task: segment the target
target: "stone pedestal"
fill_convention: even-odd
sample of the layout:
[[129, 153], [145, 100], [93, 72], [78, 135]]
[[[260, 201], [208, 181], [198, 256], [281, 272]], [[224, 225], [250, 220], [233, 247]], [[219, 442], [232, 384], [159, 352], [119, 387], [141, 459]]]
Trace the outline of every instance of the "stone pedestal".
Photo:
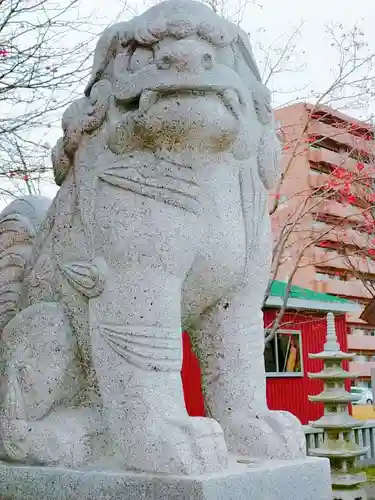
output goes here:
[[269, 461], [261, 462], [243, 458], [231, 457], [230, 467], [225, 473], [191, 477], [122, 472], [112, 472], [101, 470], [84, 470], [76, 471], [68, 469], [0, 464], [0, 500], [6, 500], [190, 500], [332, 500], [329, 464], [327, 459], [308, 458], [290, 461]]

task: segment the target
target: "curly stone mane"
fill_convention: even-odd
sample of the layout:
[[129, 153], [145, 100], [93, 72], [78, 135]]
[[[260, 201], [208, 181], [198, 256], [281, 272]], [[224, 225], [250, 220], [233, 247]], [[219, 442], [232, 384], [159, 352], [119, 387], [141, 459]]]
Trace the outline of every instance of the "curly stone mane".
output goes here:
[[[260, 145], [261, 149], [267, 150], [269, 141], [274, 142], [273, 123], [269, 91], [263, 84], [247, 36], [240, 28], [218, 17], [206, 6], [199, 4], [199, 9], [191, 8], [187, 19], [185, 9], [182, 23], [179, 7], [180, 1], [173, 4], [168, 17], [161, 17], [156, 7], [128, 22], [118, 23], [104, 31], [96, 46], [91, 77], [85, 89], [85, 97], [73, 102], [64, 113], [62, 120], [63, 138], [59, 139], [52, 153], [53, 170], [56, 184], [60, 186], [71, 168], [75, 155], [83, 135], [92, 133], [102, 125], [111, 104], [113, 76], [112, 71], [113, 61], [118, 54], [135, 46], [149, 47], [166, 37], [182, 39], [195, 34], [217, 47], [228, 47], [233, 51], [235, 70], [251, 90], [255, 109], [259, 122], [265, 126], [265, 133]], [[201, 8], [207, 9], [208, 14], [202, 22]], [[262, 166], [260, 165], [261, 176], [266, 184], [270, 185], [262, 174]], [[261, 163], [264, 156], [264, 152], [258, 156]]]

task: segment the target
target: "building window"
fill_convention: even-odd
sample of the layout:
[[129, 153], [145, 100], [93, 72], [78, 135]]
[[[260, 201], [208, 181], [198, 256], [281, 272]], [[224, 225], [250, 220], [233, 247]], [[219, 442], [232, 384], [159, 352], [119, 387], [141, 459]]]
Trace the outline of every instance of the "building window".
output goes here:
[[357, 354], [354, 357], [354, 361], [357, 362], [358, 362], [362, 363], [367, 362], [366, 356], [365, 355]]
[[358, 389], [356, 391], [356, 388], [363, 388], [371, 389], [371, 381], [365, 380], [356, 380], [358, 381], [353, 381], [353, 384], [351, 388], [352, 393], [358, 393]]
[[326, 281], [333, 280], [342, 281], [346, 281], [346, 279], [340, 275], [330, 274], [326, 273], [316, 272], [315, 275], [315, 279], [318, 281]]
[[320, 268], [316, 267], [315, 279], [318, 281], [327, 281], [331, 280], [344, 281], [348, 281], [349, 273], [345, 270], [340, 270], [332, 268]]
[[324, 111], [316, 111], [311, 116], [312, 120], [324, 123], [340, 129], [351, 134], [365, 139], [370, 141], [374, 140], [374, 134], [371, 128], [368, 128], [359, 123], [355, 122], [350, 122], [343, 120], [328, 113]]
[[350, 333], [355, 336], [370, 336], [375, 337], [375, 330], [373, 329], [363, 328], [359, 328], [355, 327], [357, 328], [352, 328]]
[[326, 163], [320, 162], [316, 162], [310, 161], [310, 174], [317, 175], [321, 175], [322, 173], [324, 174], [331, 175], [334, 169], [331, 165]]
[[315, 279], [318, 281], [327, 281], [331, 279], [331, 277], [330, 275], [318, 272], [316, 272], [315, 275]]
[[301, 331], [279, 330], [274, 338], [268, 344], [267, 342], [264, 353], [266, 376], [303, 376], [303, 369], [301, 337]]

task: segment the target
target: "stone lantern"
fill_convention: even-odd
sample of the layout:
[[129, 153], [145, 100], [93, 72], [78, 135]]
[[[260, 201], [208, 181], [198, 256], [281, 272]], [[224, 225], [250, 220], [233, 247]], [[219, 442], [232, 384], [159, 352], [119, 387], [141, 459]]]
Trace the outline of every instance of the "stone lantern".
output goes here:
[[352, 472], [356, 458], [367, 453], [367, 448], [356, 445], [354, 437], [354, 429], [362, 426], [363, 424], [349, 415], [348, 406], [358, 398], [350, 394], [345, 388], [345, 380], [356, 379], [357, 375], [350, 373], [342, 367], [342, 361], [352, 360], [354, 355], [346, 352], [341, 351], [337, 338], [333, 313], [327, 313], [327, 336], [323, 352], [309, 355], [310, 359], [318, 359], [324, 362], [324, 369], [317, 373], [308, 373], [309, 378], [321, 380], [324, 382], [324, 389], [320, 394], [308, 397], [310, 401], [324, 404], [324, 415], [318, 420], [310, 424], [312, 427], [323, 429], [324, 433], [323, 443], [318, 448], [310, 450], [309, 454], [314, 456], [325, 457], [330, 460], [333, 492], [333, 500], [366, 500], [367, 496], [362, 486], [367, 480], [366, 473]]

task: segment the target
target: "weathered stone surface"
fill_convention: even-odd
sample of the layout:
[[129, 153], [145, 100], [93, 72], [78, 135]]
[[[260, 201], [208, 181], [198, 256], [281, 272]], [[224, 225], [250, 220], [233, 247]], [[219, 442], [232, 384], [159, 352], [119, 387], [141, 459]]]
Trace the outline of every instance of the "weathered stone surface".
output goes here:
[[[1, 457], [9, 461], [75, 468], [104, 466], [117, 471], [129, 470], [190, 475], [226, 471], [228, 451], [262, 458], [292, 458], [305, 456], [305, 441], [299, 422], [291, 414], [267, 410], [263, 350], [262, 301], [269, 275], [271, 237], [267, 209], [267, 188], [278, 178], [278, 146], [268, 90], [262, 85], [246, 34], [201, 3], [175, 0], [157, 5], [130, 22], [117, 24], [105, 31], [97, 44], [92, 75], [83, 98], [71, 104], [62, 117], [63, 138], [59, 140], [53, 154], [54, 175], [60, 190], [45, 216], [40, 209], [43, 200], [33, 198], [11, 204], [0, 218], [0, 320], [3, 327], [1, 349], [4, 383], [0, 417]], [[182, 358], [181, 327], [192, 333], [202, 364], [207, 405], [214, 419], [190, 418], [185, 410], [180, 373]]]
[[367, 495], [367, 500], [375, 500], [375, 484], [372, 482], [368, 482], [364, 487], [365, 491]]
[[247, 464], [240, 464], [230, 461], [229, 468], [225, 473], [194, 477], [152, 475], [152, 474], [118, 473], [95, 471], [75, 471], [45, 467], [9, 466], [0, 465], [0, 496], [2, 500], [50, 500], [56, 498], [60, 500], [268, 500], [332, 500], [328, 462], [324, 459], [305, 458], [292, 461], [272, 461]]

